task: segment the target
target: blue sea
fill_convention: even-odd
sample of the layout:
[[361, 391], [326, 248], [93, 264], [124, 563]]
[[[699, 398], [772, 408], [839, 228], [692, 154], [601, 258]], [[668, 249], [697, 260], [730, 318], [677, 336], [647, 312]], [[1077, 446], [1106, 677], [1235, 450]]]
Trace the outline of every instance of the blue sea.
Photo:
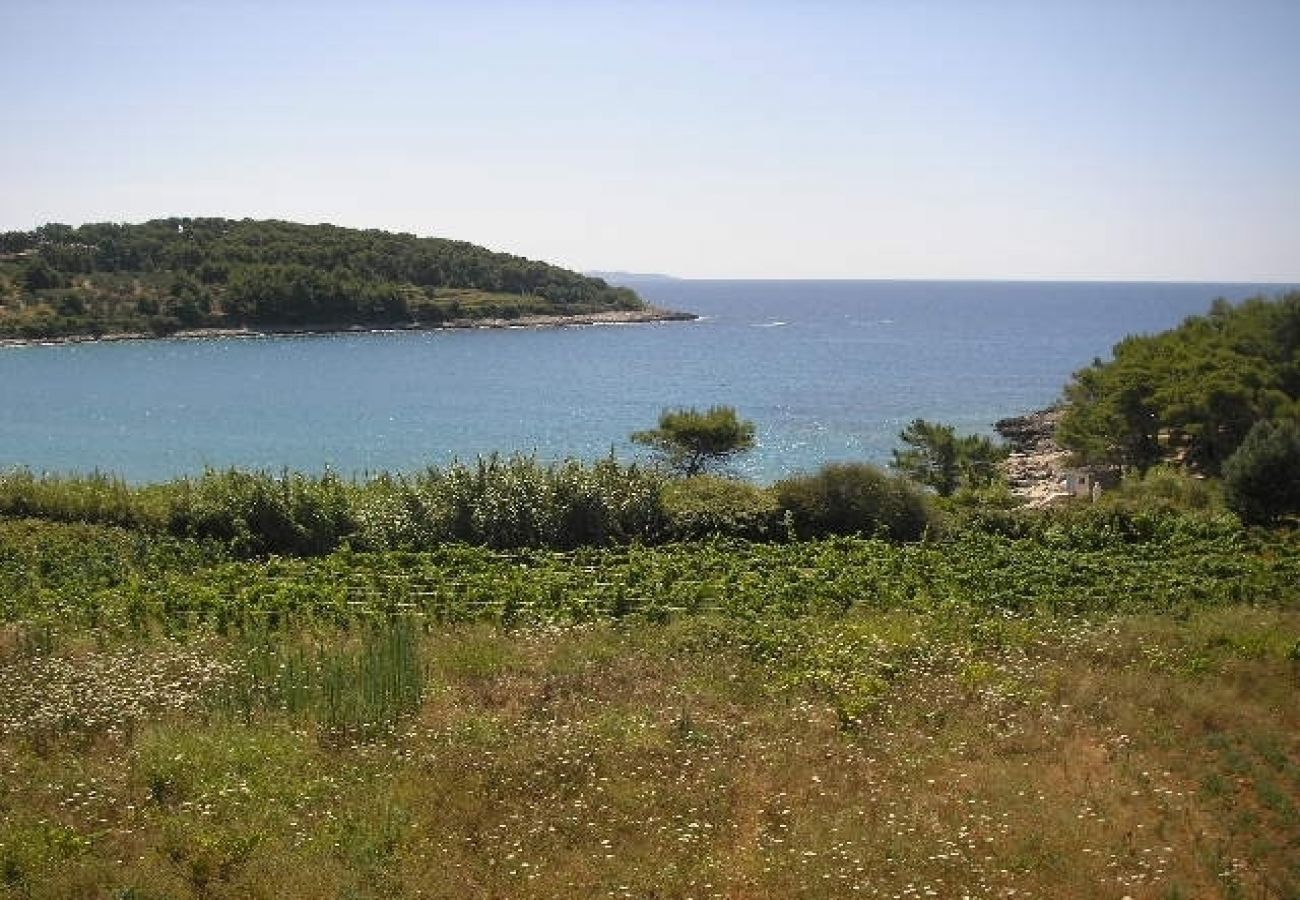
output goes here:
[[1071, 373], [1108, 353], [1125, 334], [1160, 331], [1203, 311], [1219, 296], [1234, 300], [1286, 290], [1277, 284], [649, 280], [628, 282], [652, 303], [701, 315], [698, 321], [641, 325], [129, 342], [17, 347], [0, 350], [0, 468], [19, 465], [42, 471], [108, 471], [143, 481], [231, 466], [351, 473], [415, 469], [497, 451], [534, 453], [543, 458], [637, 456], [628, 434], [652, 425], [665, 406], [729, 404], [757, 423], [759, 446], [736, 470], [763, 482], [840, 459], [887, 462], [900, 429], [915, 416], [950, 423], [965, 431], [990, 433], [994, 421], [1054, 402]]

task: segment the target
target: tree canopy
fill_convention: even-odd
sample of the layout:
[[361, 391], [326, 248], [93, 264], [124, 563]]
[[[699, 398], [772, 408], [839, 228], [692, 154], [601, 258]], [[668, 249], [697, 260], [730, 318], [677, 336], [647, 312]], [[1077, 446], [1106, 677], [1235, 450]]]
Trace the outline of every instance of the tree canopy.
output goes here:
[[634, 292], [548, 264], [490, 250], [460, 241], [323, 225], [213, 218], [169, 218], [134, 224], [45, 225], [28, 232], [0, 232], [0, 335], [37, 337], [139, 330], [169, 331], [180, 327], [435, 322], [453, 318], [510, 317], [525, 314], [559, 314], [645, 308]]
[[651, 447], [667, 467], [678, 474], [688, 477], [721, 467], [737, 455], [753, 449], [755, 432], [754, 423], [739, 418], [735, 409], [728, 406], [714, 406], [702, 412], [694, 408], [664, 410], [659, 417], [657, 428], [633, 433], [631, 437], [634, 442]]
[[1208, 473], [1217, 474], [1259, 420], [1300, 416], [1300, 292], [1292, 292], [1275, 299], [1255, 298], [1236, 305], [1218, 300], [1207, 315], [1192, 317], [1176, 328], [1158, 334], [1128, 337], [1115, 346], [1111, 361], [1099, 361], [1075, 374], [1065, 393], [1069, 404], [1059, 428], [1057, 440], [1089, 462], [1121, 465], [1142, 471], [1170, 456]]
[[999, 476], [998, 464], [1008, 455], [1008, 449], [986, 437], [977, 435], [958, 436], [952, 426], [919, 419], [913, 421], [898, 435], [907, 447], [893, 450], [892, 467], [917, 482], [932, 488], [942, 496], [949, 496], [961, 486], [980, 487], [990, 485]]
[[1229, 505], [1239, 513], [1244, 521], [1254, 524], [1270, 524], [1288, 515], [1300, 514], [1300, 423], [1295, 420], [1262, 420], [1254, 425], [1236, 451], [1224, 464], [1224, 484]]

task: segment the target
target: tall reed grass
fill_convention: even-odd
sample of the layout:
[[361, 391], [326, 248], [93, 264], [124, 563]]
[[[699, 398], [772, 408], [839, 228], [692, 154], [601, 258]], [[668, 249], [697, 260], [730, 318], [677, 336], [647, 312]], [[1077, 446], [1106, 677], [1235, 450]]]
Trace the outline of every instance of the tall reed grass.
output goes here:
[[315, 556], [348, 544], [360, 549], [424, 550], [455, 541], [499, 548], [553, 547], [561, 549], [663, 539], [667, 532], [660, 496], [663, 478], [654, 471], [608, 459], [589, 464], [572, 460], [548, 465], [528, 456], [501, 457], [493, 454], [472, 464], [456, 463], [410, 475], [382, 475], [349, 481], [336, 475], [208, 470], [201, 476], [136, 487], [112, 475], [49, 475], [18, 469], [0, 474], [0, 515], [111, 525], [169, 533], [178, 537], [215, 541], [242, 558], [269, 555]]
[[215, 708], [252, 723], [263, 713], [272, 712], [315, 721], [328, 734], [364, 737], [388, 733], [404, 714], [418, 708], [424, 693], [426, 672], [419, 651], [420, 630], [410, 619], [395, 617], [373, 621], [350, 640], [338, 637], [313, 644], [301, 637], [288, 641], [281, 632], [266, 632], [249, 636], [235, 673], [212, 700]]
[[992, 532], [1019, 537], [1067, 532], [1073, 540], [1105, 541], [1117, 533], [1141, 541], [1173, 529], [1220, 535], [1241, 527], [1213, 484], [1165, 469], [1125, 483], [1097, 504], [1081, 504], [1045, 513], [1012, 508], [1001, 502], [937, 503], [914, 483], [866, 464], [834, 464], [766, 488], [742, 481], [709, 477], [672, 479], [655, 470], [616, 461], [542, 463], [531, 456], [492, 456], [409, 474], [387, 474], [349, 480], [332, 473], [209, 470], [200, 476], [138, 486], [110, 474], [49, 475], [22, 469], [0, 472], [0, 516], [107, 525], [208, 543], [235, 557], [322, 556], [345, 546], [362, 551], [427, 551], [458, 542], [503, 550], [651, 544], [713, 536], [775, 542], [841, 534], [880, 535], [898, 541], [951, 537], [965, 531]]

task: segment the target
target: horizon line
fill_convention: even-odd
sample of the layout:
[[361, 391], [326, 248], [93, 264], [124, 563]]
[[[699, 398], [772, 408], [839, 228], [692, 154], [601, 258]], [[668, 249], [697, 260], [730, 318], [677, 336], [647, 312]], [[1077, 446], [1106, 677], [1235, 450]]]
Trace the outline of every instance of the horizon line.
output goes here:
[[1050, 276], [777, 276], [703, 275], [675, 275], [660, 273], [644, 273], [616, 270], [584, 269], [582, 274], [610, 281], [619, 278], [648, 281], [751, 281], [884, 282], [925, 282], [948, 283], [975, 282], [998, 283], [1052, 283], [1067, 284], [1090, 283], [1113, 284], [1199, 284], [1222, 285], [1274, 285], [1284, 287], [1300, 287], [1300, 274], [1292, 278], [1225, 278], [1219, 279], [1166, 277]]

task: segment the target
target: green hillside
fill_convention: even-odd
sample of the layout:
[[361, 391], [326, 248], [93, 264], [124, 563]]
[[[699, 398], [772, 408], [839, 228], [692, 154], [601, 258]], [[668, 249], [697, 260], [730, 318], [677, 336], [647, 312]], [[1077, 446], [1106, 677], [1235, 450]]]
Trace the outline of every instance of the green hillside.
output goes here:
[[204, 218], [168, 218], [137, 224], [98, 223], [72, 227], [60, 224], [0, 234], [0, 338], [36, 338], [133, 333], [169, 334], [182, 329], [215, 328], [345, 327], [350, 325], [431, 326], [453, 321], [646, 310], [646, 305], [633, 291], [548, 264], [489, 250], [466, 242], [397, 233], [285, 222]]

